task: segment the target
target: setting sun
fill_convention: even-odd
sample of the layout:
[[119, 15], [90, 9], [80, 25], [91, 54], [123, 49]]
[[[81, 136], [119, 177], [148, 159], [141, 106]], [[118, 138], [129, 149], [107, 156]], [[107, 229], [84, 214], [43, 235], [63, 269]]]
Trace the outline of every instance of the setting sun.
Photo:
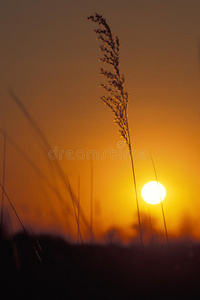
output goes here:
[[150, 204], [157, 204], [164, 200], [164, 199], [166, 195], [166, 190], [162, 184], [156, 181], [152, 181], [147, 183], [143, 186], [141, 193], [142, 197], [144, 200], [146, 202]]

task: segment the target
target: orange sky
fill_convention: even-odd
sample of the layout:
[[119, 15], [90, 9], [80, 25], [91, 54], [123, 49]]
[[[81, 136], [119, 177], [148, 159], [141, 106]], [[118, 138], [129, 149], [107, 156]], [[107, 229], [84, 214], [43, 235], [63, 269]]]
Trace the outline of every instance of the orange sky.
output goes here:
[[[149, 208], [143, 201], [140, 195], [141, 188], [147, 182], [155, 179], [149, 153], [149, 149], [153, 156], [160, 182], [166, 187], [167, 194], [164, 204], [169, 235], [193, 234], [200, 238], [199, 203], [199, 174], [200, 160], [199, 149], [200, 109], [199, 99], [200, 91], [200, 73], [198, 51], [198, 38], [200, 34], [200, 1], [158, 1], [141, 0], [135, 1], [83, 1], [50, 1], [11, 1], [0, 1], [1, 36], [0, 59], [1, 66], [0, 79], [1, 100], [0, 105], [0, 125], [2, 129], [5, 124], [7, 133], [31, 158], [51, 180], [51, 175], [48, 164], [48, 150], [44, 156], [38, 145], [36, 135], [8, 93], [6, 88], [11, 87], [22, 101], [48, 138], [52, 148], [64, 153], [59, 161], [68, 176], [74, 190], [77, 194], [79, 174], [81, 182], [81, 207], [90, 220], [90, 160], [77, 158], [76, 154], [87, 155], [89, 150], [99, 151], [100, 158], [107, 151], [106, 159], [94, 159], [94, 229], [96, 237], [102, 237], [104, 232], [113, 226], [128, 236], [134, 234], [132, 225], [137, 223], [136, 210], [130, 161], [124, 158], [125, 146], [119, 152], [118, 143], [121, 139], [111, 113], [99, 99], [105, 92], [99, 88], [102, 79], [99, 72], [101, 65], [98, 61], [100, 54], [94, 31], [95, 25], [86, 21], [86, 17], [96, 12], [103, 14], [112, 28], [113, 33], [119, 36], [121, 43], [121, 70], [126, 76], [126, 88], [130, 95], [129, 112], [129, 121], [133, 147], [138, 156], [135, 162], [136, 173], [139, 195], [139, 203], [144, 222]], [[28, 221], [35, 230], [51, 230], [55, 232], [63, 232], [68, 236], [75, 235], [74, 218], [68, 215], [53, 193], [7, 141], [6, 166], [6, 189], [26, 225]], [[156, 231], [164, 231], [160, 206], [151, 206], [150, 210]], [[70, 199], [62, 184], [58, 182], [60, 191], [70, 204]], [[3, 137], [0, 137], [0, 157], [3, 157]], [[117, 150], [119, 156], [115, 159], [110, 158], [110, 153]], [[63, 155], [70, 150], [74, 159], [70, 160]], [[89, 236], [87, 230], [83, 228], [85, 239]], [[17, 224], [12, 212], [10, 213], [16, 228]], [[0, 163], [0, 174], [2, 174], [2, 163]], [[144, 160], [140, 157], [142, 152]]]

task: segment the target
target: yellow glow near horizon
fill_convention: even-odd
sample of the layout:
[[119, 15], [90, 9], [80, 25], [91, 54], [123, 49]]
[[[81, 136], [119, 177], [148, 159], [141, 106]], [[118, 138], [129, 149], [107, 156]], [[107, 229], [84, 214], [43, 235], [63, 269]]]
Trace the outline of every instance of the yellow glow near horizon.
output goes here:
[[146, 202], [153, 205], [157, 204], [164, 200], [164, 199], [166, 195], [166, 190], [164, 186], [160, 183], [156, 181], [152, 181], [147, 183], [143, 186], [141, 193], [142, 197], [144, 200]]

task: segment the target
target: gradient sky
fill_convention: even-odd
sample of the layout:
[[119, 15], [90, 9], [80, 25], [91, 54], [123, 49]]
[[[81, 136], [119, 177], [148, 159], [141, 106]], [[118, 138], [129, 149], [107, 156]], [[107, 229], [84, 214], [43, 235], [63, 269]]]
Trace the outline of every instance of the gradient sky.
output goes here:
[[[124, 155], [125, 145], [119, 152], [118, 143], [121, 139], [111, 113], [99, 99], [105, 92], [98, 87], [102, 81], [99, 71], [101, 64], [98, 60], [100, 53], [94, 32], [95, 25], [85, 19], [96, 12], [105, 17], [114, 34], [119, 36], [121, 44], [121, 71], [126, 77], [126, 88], [130, 95], [129, 120], [133, 147], [137, 155], [135, 164], [139, 195], [143, 185], [147, 182], [155, 179], [149, 153], [150, 149], [154, 159], [159, 180], [166, 187], [167, 195], [164, 204], [168, 229], [171, 235], [190, 234], [200, 237], [199, 167], [200, 168], [199, 142], [200, 122], [200, 69], [198, 44], [200, 33], [200, 2], [196, 0], [185, 1], [141, 0], [133, 1], [121, 0], [93, 1], [1, 0], [0, 5], [0, 34], [1, 38], [0, 53], [0, 125], [2, 129], [5, 124], [7, 133], [48, 175], [48, 152], [45, 158], [37, 144], [34, 132], [9, 95], [7, 89], [11, 87], [24, 104], [49, 139], [53, 150], [56, 146], [59, 151], [80, 151], [97, 150], [102, 155], [104, 151], [118, 150], [117, 154]], [[114, 226], [131, 234], [132, 225], [137, 223], [136, 212], [130, 161], [120, 157], [113, 159], [108, 155], [105, 160], [94, 160], [94, 215], [96, 235]], [[66, 232], [64, 214], [52, 194], [11, 145], [7, 141], [6, 166], [6, 189], [25, 223], [29, 221], [34, 228]], [[77, 192], [79, 174], [81, 179], [81, 203], [86, 216], [90, 219], [90, 161], [77, 159], [71, 160], [63, 156], [60, 162], [69, 178], [75, 191]], [[154, 206], [149, 209], [157, 227], [163, 230], [162, 218], [160, 207]], [[148, 213], [148, 207], [139, 196], [141, 211], [144, 216]], [[63, 219], [60, 226], [56, 216], [56, 212]], [[3, 136], [0, 140], [1, 149], [0, 154], [2, 159]], [[2, 163], [0, 170], [2, 174]]]

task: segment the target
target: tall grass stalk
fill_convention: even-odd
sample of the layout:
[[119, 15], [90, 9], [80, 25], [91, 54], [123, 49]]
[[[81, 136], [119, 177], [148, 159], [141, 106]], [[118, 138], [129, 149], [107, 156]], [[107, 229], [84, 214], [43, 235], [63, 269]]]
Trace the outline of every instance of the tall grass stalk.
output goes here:
[[74, 199], [73, 194], [70, 183], [69, 183], [69, 179], [67, 175], [67, 180], [69, 184], [69, 188], [70, 193], [72, 201], [74, 212], [77, 225], [77, 227], [79, 234], [81, 243], [83, 244], [82, 234], [81, 233], [78, 219], [78, 215], [76, 211], [76, 208]]
[[[165, 216], [164, 209], [161, 197], [161, 193], [159, 193], [160, 195], [160, 201], [162, 213], [163, 220], [165, 232], [167, 245], [169, 248], [169, 241], [167, 227], [166, 220]], [[158, 192], [160, 190], [159, 185], [159, 183], [157, 173], [155, 166], [155, 165], [151, 152], [150, 153], [151, 159], [154, 171], [157, 184], [158, 188]]]
[[[15, 102], [34, 130], [38, 136], [41, 140], [41, 141], [48, 152], [51, 151], [52, 147], [51, 147], [49, 142], [45, 135], [37, 123], [33, 118], [21, 101], [15, 94], [11, 89], [8, 90], [12, 100]], [[51, 161], [57, 173], [63, 182], [66, 187], [66, 188], [69, 193], [72, 203], [75, 219], [78, 229], [80, 231], [76, 212], [77, 204], [77, 199], [73, 191], [69, 182], [68, 177], [66, 177], [65, 173], [57, 159], [56, 159], [52, 161]], [[82, 218], [85, 224], [87, 224], [87, 221], [85, 216], [82, 210], [80, 210], [80, 215]]]
[[[28, 231], [26, 229], [18, 213], [9, 197], [3, 186], [1, 182], [0, 181], [0, 186], [12, 209], [20, 224], [26, 236], [29, 237]], [[41, 258], [37, 250], [33, 244], [32, 245], [33, 249], [36, 255], [39, 260], [40, 262], [41, 260]]]
[[[80, 227], [80, 174], [78, 177], [78, 198], [77, 196], [78, 202], [78, 219], [79, 229]], [[77, 236], [77, 244], [79, 244], [80, 234], [79, 235], [79, 231], [78, 229]]]
[[[16, 143], [7, 133], [6, 138], [7, 140], [21, 156], [32, 168], [34, 171], [39, 177], [48, 187], [57, 197], [63, 204], [67, 205], [67, 208], [70, 213], [70, 207], [63, 197], [60, 192], [51, 182], [38, 166], [34, 163], [31, 159]], [[0, 127], [0, 132], [2, 133], [3, 131]]]
[[0, 181], [0, 186], [11, 207], [19, 222], [25, 234], [28, 235], [28, 233], [20, 217], [19, 216], [19, 215], [16, 210], [8, 195], [5, 190], [5, 189], [1, 183]]
[[152, 246], [154, 241], [153, 238], [153, 233], [152, 222], [151, 217], [150, 208], [148, 205], [148, 208], [149, 219], [150, 227], [151, 236]]
[[[4, 127], [4, 138], [3, 155], [3, 179], [2, 184], [4, 190], [5, 184], [5, 174], [6, 158], [6, 132]], [[4, 193], [2, 189], [2, 197], [1, 208], [1, 212], [0, 229], [0, 237], [2, 237], [3, 231], [3, 225], [4, 209]]]
[[90, 209], [91, 209], [90, 213], [90, 217], [91, 233], [91, 244], [92, 246], [94, 237], [93, 232], [93, 161], [91, 157], [91, 197], [90, 201], [91, 199], [90, 203], [91, 201]]
[[128, 109], [129, 95], [124, 87], [125, 77], [120, 71], [119, 64], [119, 56], [120, 42], [118, 37], [113, 37], [111, 30], [105, 19], [100, 15], [96, 14], [87, 18], [101, 27], [93, 31], [98, 35], [97, 39], [101, 41], [100, 49], [104, 55], [99, 60], [111, 67], [112, 71], [105, 70], [104, 68], [101, 68], [100, 73], [102, 75], [108, 80], [108, 85], [103, 84], [99, 85], [107, 92], [108, 92], [108, 96], [101, 97], [102, 101], [109, 107], [114, 114], [114, 119], [119, 128], [119, 132], [125, 141], [128, 147], [131, 160], [131, 163], [133, 178], [138, 218], [139, 229], [141, 244], [143, 247], [143, 242], [141, 225], [139, 205], [135, 171], [132, 152], [132, 148], [130, 134], [128, 119]]
[[[60, 203], [64, 205], [64, 208], [67, 208], [67, 212], [72, 215], [72, 213], [71, 208], [66, 200], [62, 195], [58, 189], [53, 185], [47, 177], [42, 171], [31, 159], [15, 142], [7, 133], [7, 140], [15, 149], [22, 157], [32, 168], [40, 178], [48, 187], [56, 196]], [[84, 217], [84, 215], [82, 215], [82, 219], [87, 229], [91, 227], [90, 226], [88, 222]], [[81, 209], [80, 207], [79, 210], [79, 220], [81, 215], [81, 213], [80, 215]], [[3, 133], [3, 131], [0, 127], [0, 132]], [[80, 225], [80, 220], [79, 223]]]

